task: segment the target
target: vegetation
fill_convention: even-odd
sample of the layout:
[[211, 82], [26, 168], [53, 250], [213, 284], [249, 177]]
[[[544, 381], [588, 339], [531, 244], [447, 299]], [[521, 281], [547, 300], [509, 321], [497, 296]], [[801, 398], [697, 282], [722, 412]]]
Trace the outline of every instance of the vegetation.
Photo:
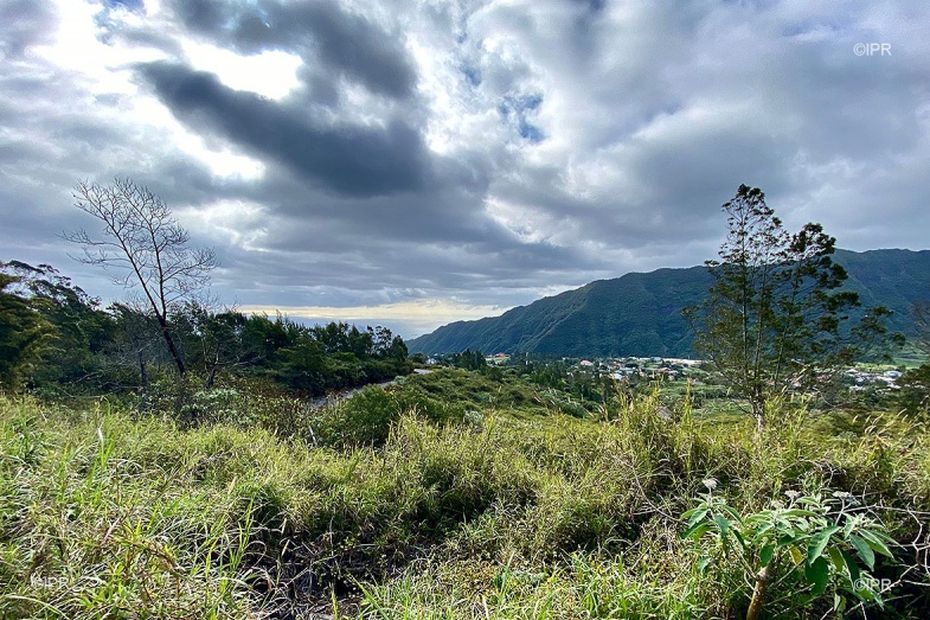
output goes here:
[[118, 179], [111, 185], [80, 183], [74, 196], [77, 208], [96, 219], [102, 226], [102, 235], [95, 236], [83, 230], [65, 237], [82, 247], [84, 263], [101, 266], [112, 273], [114, 282], [126, 288], [140, 290], [145, 314], [154, 318], [172, 361], [181, 376], [186, 372], [186, 366], [170, 321], [171, 314], [176, 313], [179, 305], [191, 300], [209, 281], [209, 274], [216, 264], [213, 249], [190, 248], [188, 232], [178, 224], [167, 205], [148, 189], [129, 180]]
[[[444, 368], [385, 388], [373, 387], [317, 411], [285, 393], [261, 392], [260, 385], [224, 384], [198, 398], [196, 422], [170, 407], [141, 410], [100, 399], [65, 407], [21, 396], [0, 398], [0, 615], [7, 617], [248, 617], [325, 614], [378, 618], [516, 618], [740, 617], [753, 599], [753, 577], [761, 564], [778, 566], [761, 603], [766, 617], [821, 617], [843, 599], [852, 618], [880, 611], [888, 617], [919, 617], [930, 603], [925, 541], [920, 524], [930, 512], [930, 443], [922, 423], [890, 414], [826, 418], [795, 403], [783, 403], [785, 423], [759, 433], [743, 418], [719, 419], [692, 409], [687, 390], [667, 413], [656, 388], [616, 393], [585, 416], [566, 415], [510, 369], [496, 376]], [[850, 569], [877, 593], [873, 599], [850, 586]], [[707, 523], [704, 536], [686, 536], [692, 525]], [[826, 581], [804, 565], [822, 566], [828, 560]], [[711, 477], [716, 481], [712, 494], [699, 495]], [[794, 547], [804, 554], [796, 565]]]
[[[0, 264], [0, 343], [3, 353], [0, 363], [0, 384], [10, 389], [25, 387], [49, 394], [134, 394], [154, 383], [161, 389], [188, 397], [192, 386], [213, 387], [219, 375], [271, 378], [279, 385], [309, 396], [389, 380], [413, 370], [403, 340], [382, 326], [365, 330], [343, 323], [308, 327], [283, 317], [248, 316], [234, 310], [213, 310], [195, 301], [174, 305], [164, 325], [150, 312], [119, 302], [106, 308], [49, 265], [33, 266], [16, 261]], [[179, 354], [187, 377], [184, 381], [167, 383], [159, 379], [178, 370], [175, 354]], [[164, 326], [168, 330], [174, 352], [166, 345]]]
[[480, 371], [486, 369], [487, 365], [484, 354], [479, 351], [474, 351], [467, 349], [460, 352], [451, 354], [448, 358], [448, 362], [454, 367], [461, 368], [468, 370], [476, 370]]
[[535, 385], [565, 392], [581, 401], [602, 404], [608, 400], [616, 386], [615, 380], [607, 374], [599, 371], [597, 367], [583, 368], [573, 364], [571, 360], [563, 359], [555, 360], [532, 358], [527, 356], [514, 367], [518, 374]]
[[25, 300], [10, 291], [11, 286], [18, 282], [20, 278], [0, 272], [0, 387], [9, 389], [19, 385], [32, 370], [34, 365], [42, 356], [44, 344], [50, 332], [50, 327], [43, 319], [38, 311]]
[[695, 347], [702, 358], [709, 360], [734, 392], [748, 401], [759, 426], [765, 421], [765, 402], [785, 396], [790, 390], [810, 391], [862, 357], [886, 332], [882, 319], [890, 313], [884, 307], [868, 308], [858, 323], [850, 324], [849, 311], [861, 305], [857, 292], [840, 290], [849, 275], [832, 260], [835, 242], [818, 224], [806, 224], [797, 234], [789, 234], [767, 204], [762, 190], [741, 185], [735, 197], [722, 206], [727, 218], [728, 233], [719, 251], [720, 260], [707, 261], [713, 280], [707, 300], [685, 311], [696, 331]]
[[900, 389], [898, 402], [904, 411], [926, 416], [930, 414], [930, 363], [926, 362], [926, 354], [930, 353], [930, 302], [924, 301], [915, 305], [915, 320], [917, 327], [917, 337], [912, 340], [914, 347], [922, 354], [921, 359], [922, 363], [909, 369], [899, 381]]
[[[888, 537], [881, 522], [854, 510], [856, 503], [846, 491], [834, 491], [834, 499], [825, 499], [819, 495], [802, 496], [796, 491], [787, 491], [787, 501], [777, 500], [767, 509], [744, 516], [729, 506], [725, 499], [712, 495], [717, 483], [710, 479], [705, 481], [708, 491], [697, 506], [685, 513], [690, 526], [685, 535], [698, 540], [710, 534], [716, 551], [735, 555], [753, 578], [752, 593], [746, 615], [747, 620], [754, 620], [761, 615], [770, 582], [792, 583], [794, 591], [809, 591], [812, 599], [823, 594], [831, 585], [834, 592], [834, 611], [843, 613], [852, 601], [882, 603], [882, 596], [877, 579], [869, 573], [875, 568], [876, 552], [893, 561], [894, 557], [887, 544], [894, 541]], [[698, 562], [705, 567], [712, 559], [708, 554]]]

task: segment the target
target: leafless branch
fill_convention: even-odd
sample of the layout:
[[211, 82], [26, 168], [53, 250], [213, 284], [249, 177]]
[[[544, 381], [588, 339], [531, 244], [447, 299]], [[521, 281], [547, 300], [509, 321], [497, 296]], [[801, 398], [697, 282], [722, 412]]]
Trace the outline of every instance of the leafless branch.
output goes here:
[[95, 236], [84, 230], [62, 234], [65, 239], [81, 247], [81, 255], [75, 258], [86, 264], [98, 265], [110, 273], [115, 283], [126, 288], [138, 288], [156, 318], [167, 346], [180, 374], [185, 372], [183, 360], [170, 332], [168, 319], [174, 308], [190, 298], [209, 283], [210, 273], [215, 266], [215, 252], [210, 248], [189, 248], [189, 234], [176, 220], [165, 202], [147, 188], [128, 179], [116, 179], [111, 185], [81, 182], [73, 194], [76, 208], [93, 217], [102, 225], [101, 236]]

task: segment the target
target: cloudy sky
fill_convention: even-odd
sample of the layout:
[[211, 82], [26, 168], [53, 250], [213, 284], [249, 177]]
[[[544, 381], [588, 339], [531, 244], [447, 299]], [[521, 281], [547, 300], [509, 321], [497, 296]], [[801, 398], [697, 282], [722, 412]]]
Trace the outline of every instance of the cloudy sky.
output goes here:
[[607, 0], [360, 0], [356, 1], [212, 0], [0, 0], [0, 258], [50, 262], [104, 298], [120, 294], [102, 275], [69, 259], [58, 233], [88, 225], [69, 198], [76, 181], [131, 176], [163, 196], [199, 244], [216, 246], [221, 265], [214, 278], [217, 297], [246, 309], [281, 309], [290, 315], [384, 322], [411, 336], [458, 318], [476, 318], [596, 279], [665, 266], [690, 266], [712, 256], [724, 229], [718, 206], [743, 182], [764, 188], [774, 209], [792, 226], [819, 220], [846, 248], [930, 247], [930, 2], [695, 1], [678, 3]]

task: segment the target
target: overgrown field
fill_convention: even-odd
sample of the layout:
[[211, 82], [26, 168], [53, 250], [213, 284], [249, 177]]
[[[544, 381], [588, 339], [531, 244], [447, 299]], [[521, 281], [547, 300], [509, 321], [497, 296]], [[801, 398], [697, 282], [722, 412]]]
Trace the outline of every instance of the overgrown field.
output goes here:
[[[260, 617], [487, 618], [659, 618], [742, 617], [754, 585], [734, 550], [707, 537], [686, 538], [683, 516], [709, 490], [740, 515], [785, 503], [793, 496], [841, 498], [880, 523], [893, 539], [892, 559], [878, 555], [872, 575], [890, 582], [883, 606], [849, 604], [849, 617], [925, 617], [930, 609], [930, 579], [926, 571], [928, 514], [930, 510], [930, 438], [921, 422], [885, 412], [858, 414], [809, 412], [798, 404], [783, 404], [764, 434], [755, 433], [753, 423], [729, 415], [721, 420], [693, 413], [687, 393], [668, 406], [653, 392], [619, 394], [604, 407], [585, 406], [554, 390], [541, 391], [512, 377], [491, 378], [463, 371], [446, 370], [408, 379], [387, 391], [373, 387], [319, 412], [280, 396], [257, 396], [241, 387], [201, 395], [184, 417], [100, 401], [64, 406], [24, 397], [0, 397], [0, 617], [140, 617], [193, 618]], [[836, 598], [833, 584], [816, 595], [793, 573], [768, 587], [765, 617], [829, 617]]]

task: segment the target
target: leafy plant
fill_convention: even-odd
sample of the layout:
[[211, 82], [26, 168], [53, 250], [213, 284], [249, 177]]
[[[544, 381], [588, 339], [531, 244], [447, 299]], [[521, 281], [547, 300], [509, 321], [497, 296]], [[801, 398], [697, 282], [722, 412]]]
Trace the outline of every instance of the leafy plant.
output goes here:
[[[725, 498], [712, 494], [717, 481], [707, 479], [708, 492], [700, 495], [699, 503], [682, 516], [688, 521], [684, 537], [703, 542], [710, 540], [716, 552], [736, 558], [753, 590], [746, 616], [747, 620], [757, 619], [770, 592], [783, 584], [800, 582], [803, 603], [810, 603], [832, 587], [834, 611], [843, 612], [853, 600], [881, 605], [883, 601], [877, 580], [871, 574], [875, 567], [877, 555], [894, 558], [887, 544], [891, 541], [882, 524], [868, 515], [847, 492], [835, 492], [827, 499], [820, 494], [802, 495], [795, 491], [787, 491], [787, 501], [774, 501], [768, 509], [744, 515], [728, 504]], [[706, 571], [714, 556], [703, 552], [699, 561], [699, 568]]]

